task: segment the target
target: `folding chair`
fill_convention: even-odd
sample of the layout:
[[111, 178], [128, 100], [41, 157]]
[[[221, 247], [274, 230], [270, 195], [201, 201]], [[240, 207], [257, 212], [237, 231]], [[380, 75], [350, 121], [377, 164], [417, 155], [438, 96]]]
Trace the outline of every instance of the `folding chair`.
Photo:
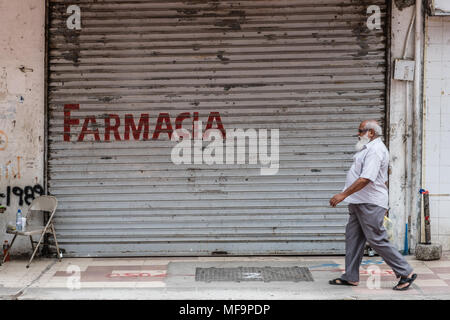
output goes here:
[[[62, 256], [60, 252], [59, 248], [53, 223], [53, 217], [55, 213], [57, 206], [57, 199], [53, 196], [40, 196], [32, 201], [28, 209], [26, 217], [27, 225], [25, 231], [13, 231], [7, 230], [7, 233], [15, 235], [8, 250], [5, 254], [3, 259], [3, 263], [4, 263], [8, 252], [12, 247], [17, 236], [29, 236], [31, 244], [33, 251], [32, 255], [26, 267], [28, 268], [32, 261], [43, 239], [45, 234], [51, 234], [53, 235], [57, 251], [59, 261], [61, 261]], [[28, 227], [31, 223], [31, 219], [34, 215], [35, 212], [42, 212], [40, 213], [49, 212], [49, 218], [45, 226], [46, 227], [31, 228], [30, 231]], [[33, 241], [32, 236], [38, 234], [42, 235], [41, 236], [35, 248], [34, 244], [37, 241]]]

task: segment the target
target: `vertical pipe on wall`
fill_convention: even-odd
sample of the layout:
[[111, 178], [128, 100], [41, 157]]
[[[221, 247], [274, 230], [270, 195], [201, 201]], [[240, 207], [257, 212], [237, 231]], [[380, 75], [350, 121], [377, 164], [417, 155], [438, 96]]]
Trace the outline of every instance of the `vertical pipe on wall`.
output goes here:
[[[389, 151], [391, 136], [390, 138], [391, 119], [390, 115], [391, 109], [390, 107], [391, 103], [391, 85], [392, 77], [391, 58], [392, 42], [391, 44], [392, 32], [392, 5], [389, 5], [388, 1], [387, 9], [386, 30], [385, 29], [386, 43], [386, 54], [385, 58], [386, 66], [386, 81], [385, 110], [385, 115], [384, 138], [385, 138], [384, 142]], [[388, 182], [389, 180], [391, 171], [389, 167], [388, 174]]]
[[[405, 194], [404, 201], [405, 208], [404, 221], [405, 228], [404, 237], [404, 245], [403, 254], [408, 254], [409, 250], [408, 233], [408, 229], [410, 213], [412, 209], [411, 203], [412, 183], [411, 179], [412, 163], [412, 144], [411, 140], [412, 118], [412, 103], [410, 103], [410, 81], [404, 81], [405, 85], [405, 114], [404, 120], [405, 132], [404, 140], [405, 146], [405, 154], [404, 189]], [[404, 44], [402, 57], [405, 61], [407, 58], [407, 49], [409, 40], [412, 30], [412, 28], [415, 22], [416, 12], [413, 11]]]
[[[425, 155], [426, 131], [426, 115], [428, 106], [425, 94], [422, 94], [422, 106], [423, 104], [422, 113], [422, 133], [421, 137], [422, 141], [422, 150], [421, 155], [422, 159], [421, 164], [421, 189], [426, 190], [425, 182], [425, 177], [426, 159]], [[423, 201], [421, 201], [421, 208], [420, 215], [417, 220], [418, 226], [418, 243], [425, 243], [424, 227], [425, 229], [424, 218], [424, 208]], [[424, 43], [423, 62], [427, 61], [428, 35], [428, 15], [424, 20]], [[427, 65], [425, 62], [423, 65], [423, 81], [422, 92], [425, 92], [426, 82]]]
[[[422, 66], [423, 62], [422, 57], [422, 53], [423, 21], [423, 6], [421, 0], [417, 0], [415, 10], [416, 14], [415, 35], [415, 64], [414, 87], [414, 99], [412, 119], [412, 152], [411, 156], [412, 160], [411, 183], [412, 184], [411, 197], [411, 208], [415, 215], [414, 217], [410, 217], [409, 223], [411, 230], [414, 230], [414, 237], [419, 233], [416, 231], [418, 225], [417, 220], [420, 211], [419, 200], [418, 196], [420, 187], [421, 165], [420, 141], [421, 135], [421, 108]], [[411, 238], [416, 242], [415, 237]], [[411, 231], [408, 236], [412, 236]], [[414, 221], [413, 225], [410, 224]]]
[[409, 81], [405, 81], [406, 92], [405, 99], [405, 120], [404, 118], [405, 126], [405, 148], [406, 152], [405, 159], [405, 226], [404, 243], [404, 247], [403, 254], [407, 255], [409, 251], [408, 232], [408, 227], [409, 223], [410, 215], [412, 208], [411, 204], [412, 198], [411, 194], [412, 192], [412, 173], [412, 157], [410, 156], [412, 152], [411, 129], [413, 125], [412, 122], [412, 107], [410, 101], [410, 92], [409, 88], [410, 84]]
[[48, 31], [49, 27], [49, 0], [45, 0], [45, 32], [44, 41], [45, 45], [44, 64], [44, 150], [43, 183], [44, 193], [48, 195], [48, 123], [49, 119], [48, 114], [48, 94], [49, 72], [49, 61], [48, 57], [49, 43], [48, 45], [49, 39]]
[[[49, 28], [49, 0], [45, 0], [45, 32], [44, 41], [45, 45], [44, 64], [44, 154], [43, 177], [43, 182], [44, 194], [49, 195], [48, 188], [48, 135], [49, 137], [48, 128], [49, 114], [48, 101], [48, 97], [49, 69], [49, 36], [48, 32]], [[47, 233], [44, 238], [42, 253], [44, 255], [48, 253], [49, 236]], [[45, 215], [43, 215], [43, 223], [45, 226], [46, 222]]]

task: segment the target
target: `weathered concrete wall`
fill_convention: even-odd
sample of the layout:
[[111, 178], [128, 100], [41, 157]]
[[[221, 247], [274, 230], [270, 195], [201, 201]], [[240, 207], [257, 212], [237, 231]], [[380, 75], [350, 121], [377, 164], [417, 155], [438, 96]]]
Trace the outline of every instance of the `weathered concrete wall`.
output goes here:
[[[10, 222], [15, 223], [15, 216], [18, 208], [27, 208], [33, 197], [33, 193], [38, 189], [37, 185], [43, 185], [44, 129], [44, 68], [45, 46], [45, 2], [41, 0], [24, 0], [18, 1], [0, 0], [0, 66], [0, 204], [7, 207], [6, 213], [0, 214], [0, 240], [7, 239], [11, 243], [11, 236], [5, 234], [5, 223]], [[28, 238], [16, 240], [11, 254], [32, 251]]]
[[442, 244], [444, 250], [450, 250], [450, 142], [450, 24], [450, 15], [440, 17], [429, 17], [426, 22], [427, 28], [426, 36], [425, 67], [425, 128], [424, 160], [423, 158], [425, 188], [430, 191], [430, 210], [432, 241]]

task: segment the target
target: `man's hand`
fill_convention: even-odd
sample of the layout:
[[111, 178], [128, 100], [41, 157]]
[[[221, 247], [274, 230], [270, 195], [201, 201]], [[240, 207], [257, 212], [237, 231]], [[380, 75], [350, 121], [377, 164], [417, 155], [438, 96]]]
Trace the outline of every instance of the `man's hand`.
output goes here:
[[334, 195], [330, 200], [330, 202], [329, 202], [332, 207], [336, 207], [336, 205], [343, 201], [346, 197], [347, 196], [343, 193], [341, 193]]
[[349, 196], [365, 187], [370, 181], [369, 179], [365, 178], [358, 178], [352, 185], [342, 192], [333, 196], [330, 200], [330, 204], [333, 208], [334, 207], [341, 202], [346, 198]]

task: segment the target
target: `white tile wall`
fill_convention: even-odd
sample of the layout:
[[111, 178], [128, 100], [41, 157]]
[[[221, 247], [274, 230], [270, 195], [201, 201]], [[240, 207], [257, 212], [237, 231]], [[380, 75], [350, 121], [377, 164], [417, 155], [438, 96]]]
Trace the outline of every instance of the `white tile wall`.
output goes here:
[[[438, 166], [432, 166], [428, 165], [428, 162], [425, 162], [425, 184], [427, 191], [428, 189], [430, 193], [439, 193], [439, 190], [438, 190], [440, 182], [440, 170]], [[428, 160], [429, 156], [428, 157], [426, 153], [425, 156], [425, 160]]]
[[[447, 75], [445, 75], [444, 83], [443, 87], [444, 95], [450, 95], [450, 81], [448, 73]], [[449, 46], [447, 50], [450, 50], [450, 46]]]
[[439, 219], [437, 218], [432, 218], [432, 216], [430, 220], [431, 228], [432, 243], [436, 241], [437, 240], [436, 237], [438, 237], [439, 231], [438, 227], [439, 225]]
[[443, 20], [441, 19], [430, 19], [429, 18], [428, 23], [429, 28], [432, 28], [443, 27]]
[[[439, 166], [440, 162], [440, 132], [436, 131], [427, 131], [425, 137], [425, 145], [426, 149], [430, 154], [430, 155], [425, 157], [425, 164], [428, 166]], [[431, 121], [430, 121], [426, 124], [428, 125]], [[431, 156], [432, 153], [433, 156]]]
[[439, 202], [440, 209], [439, 210], [439, 215], [443, 217], [441, 218], [445, 218], [450, 219], [450, 197], [443, 197]]
[[[450, 113], [442, 113], [442, 110], [441, 112], [440, 118], [441, 117], [440, 121], [440, 125], [441, 129], [448, 132], [449, 130], [450, 132]], [[450, 143], [449, 142], [448, 147], [450, 147]], [[442, 105], [441, 108], [442, 109]]]
[[428, 117], [435, 114], [439, 115], [441, 114], [441, 110], [442, 98], [441, 96], [437, 97], [427, 97], [426, 100], [426, 112], [427, 117]]
[[[426, 88], [427, 96], [432, 97], [439, 97], [443, 95], [444, 91], [444, 80], [440, 79], [435, 79], [427, 78], [426, 83]], [[429, 72], [428, 70], [427, 75]]]
[[446, 236], [444, 235], [450, 236], [450, 218], [439, 218], [439, 227], [438, 225], [439, 231], [439, 236]]
[[442, 44], [442, 40], [440, 44], [429, 44], [427, 54], [427, 60], [431, 62], [432, 61], [442, 61], [443, 55], [443, 50], [444, 46]]
[[[440, 187], [440, 192], [441, 190], [444, 191], [439, 193], [441, 194], [450, 194], [450, 183], [448, 180], [442, 179], [441, 178]], [[450, 200], [450, 196], [441, 196], [440, 201], [443, 202]], [[444, 217], [450, 218], [450, 210], [445, 210], [448, 212], [446, 216], [441, 216]], [[445, 208], [449, 208], [450, 209], [447, 205]], [[441, 208], [442, 210], [442, 207]]]
[[[441, 129], [441, 112], [439, 111], [435, 113], [430, 113], [429, 117], [428, 115], [427, 118], [427, 128], [431, 129], [430, 130], [430, 131], [439, 132]], [[437, 106], [433, 106], [430, 108], [435, 108], [438, 110], [440, 110], [440, 106], [438, 104]]]
[[450, 147], [450, 129], [449, 131], [450, 124], [445, 125], [447, 126], [441, 128], [440, 138], [441, 140], [440, 142], [442, 147], [446, 147], [446, 148]]
[[[439, 164], [440, 165], [443, 170], [444, 168], [445, 167], [450, 167], [450, 150], [447, 146], [446, 148], [442, 146], [439, 154], [440, 159]], [[442, 180], [446, 178], [445, 176], [444, 176]], [[444, 183], [444, 181], [441, 181], [441, 183]], [[447, 183], [449, 182], [447, 179]], [[447, 186], [449, 186], [448, 183]]]
[[440, 19], [444, 20], [443, 23], [443, 44], [446, 45], [450, 45], [450, 24], [448, 20], [450, 18], [446, 17], [441, 17]]
[[[440, 211], [441, 205], [440, 199], [437, 197], [430, 197], [429, 204], [429, 209], [430, 219], [434, 221], [435, 220], [439, 219], [440, 215]], [[430, 193], [433, 193], [430, 191], [429, 189]]]
[[428, 44], [433, 45], [442, 45], [443, 41], [443, 31], [442, 25], [438, 26], [433, 26], [428, 28]]
[[444, 251], [445, 249], [450, 247], [450, 237], [448, 236], [438, 236], [438, 241], [436, 241], [436, 237], [432, 238], [432, 242], [437, 242], [441, 244]]
[[[442, 79], [446, 73], [443, 72], [447, 69], [442, 69], [442, 61], [430, 61], [425, 65], [427, 76], [426, 81], [427, 85], [431, 78], [432, 79]], [[449, 66], [445, 66], [445, 68], [450, 68], [450, 64]]]
[[[441, 99], [441, 113], [444, 114], [450, 114], [450, 96], [442, 96]], [[449, 63], [448, 74], [450, 74], [450, 61]]]
[[430, 197], [430, 213], [431, 219], [432, 241], [441, 243], [444, 250], [450, 250], [450, 197], [444, 194], [450, 194], [450, 17], [429, 17], [428, 22], [425, 70], [425, 94], [427, 105], [425, 124], [424, 166], [425, 174], [425, 187], [430, 193], [440, 195]]

